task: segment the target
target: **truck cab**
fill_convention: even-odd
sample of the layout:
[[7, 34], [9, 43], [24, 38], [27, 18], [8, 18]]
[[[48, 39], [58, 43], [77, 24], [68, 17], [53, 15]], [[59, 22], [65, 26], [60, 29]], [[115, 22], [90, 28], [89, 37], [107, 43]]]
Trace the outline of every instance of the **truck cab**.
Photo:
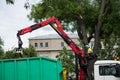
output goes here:
[[94, 67], [94, 80], [120, 80], [120, 61], [108, 60], [99, 60], [95, 62]]

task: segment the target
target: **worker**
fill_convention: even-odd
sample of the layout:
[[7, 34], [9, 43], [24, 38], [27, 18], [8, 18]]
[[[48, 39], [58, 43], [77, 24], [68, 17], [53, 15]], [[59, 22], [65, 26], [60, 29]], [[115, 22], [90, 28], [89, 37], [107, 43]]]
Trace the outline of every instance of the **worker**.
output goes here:
[[86, 55], [85, 55], [87, 59], [88, 68], [87, 66], [88, 77], [89, 79], [87, 80], [92, 80], [93, 65], [95, 60], [94, 61], [95, 58], [93, 52], [93, 50], [88, 46], [90, 45], [85, 45]]
[[85, 49], [87, 50], [87, 54], [89, 54], [93, 53], [93, 50], [88, 46], [90, 45], [85, 45]]
[[88, 46], [90, 45], [85, 45], [86, 54], [85, 54], [87, 58], [88, 60], [89, 58], [89, 60], [94, 58], [95, 56], [95, 54], [93, 54], [93, 50]]
[[67, 72], [66, 68], [63, 68], [63, 80], [66, 80], [67, 76]]

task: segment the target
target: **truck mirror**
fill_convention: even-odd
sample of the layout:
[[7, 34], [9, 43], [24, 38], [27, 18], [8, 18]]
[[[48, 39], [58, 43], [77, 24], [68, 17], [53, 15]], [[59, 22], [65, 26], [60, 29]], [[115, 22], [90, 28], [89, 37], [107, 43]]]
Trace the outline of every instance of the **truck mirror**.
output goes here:
[[120, 64], [116, 64], [115, 66], [116, 72], [115, 76], [118, 77], [120, 77]]

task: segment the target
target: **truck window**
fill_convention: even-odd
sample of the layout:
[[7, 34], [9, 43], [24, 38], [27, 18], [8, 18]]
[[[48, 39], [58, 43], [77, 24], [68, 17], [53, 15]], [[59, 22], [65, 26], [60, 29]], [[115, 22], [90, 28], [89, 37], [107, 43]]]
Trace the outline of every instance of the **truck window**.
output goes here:
[[99, 66], [99, 74], [103, 76], [106, 75], [115, 75], [116, 74], [116, 70], [115, 65], [110, 66], [112, 65], [108, 66], [110, 65], [106, 66]]
[[115, 76], [118, 77], [120, 77], [120, 64], [116, 64], [115, 69], [116, 67], [116, 72]]

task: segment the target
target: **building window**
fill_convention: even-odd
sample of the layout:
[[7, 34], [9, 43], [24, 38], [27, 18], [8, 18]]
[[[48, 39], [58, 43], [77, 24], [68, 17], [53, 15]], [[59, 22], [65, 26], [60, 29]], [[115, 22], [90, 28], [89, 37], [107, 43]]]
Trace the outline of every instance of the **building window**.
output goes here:
[[61, 42], [61, 46], [64, 47], [64, 42]]
[[48, 47], [48, 42], [46, 42], [45, 45], [45, 47]]
[[41, 47], [43, 47], [43, 43], [41, 41], [40, 46]]
[[38, 47], [38, 44], [36, 43], [33, 45], [36, 47]]

